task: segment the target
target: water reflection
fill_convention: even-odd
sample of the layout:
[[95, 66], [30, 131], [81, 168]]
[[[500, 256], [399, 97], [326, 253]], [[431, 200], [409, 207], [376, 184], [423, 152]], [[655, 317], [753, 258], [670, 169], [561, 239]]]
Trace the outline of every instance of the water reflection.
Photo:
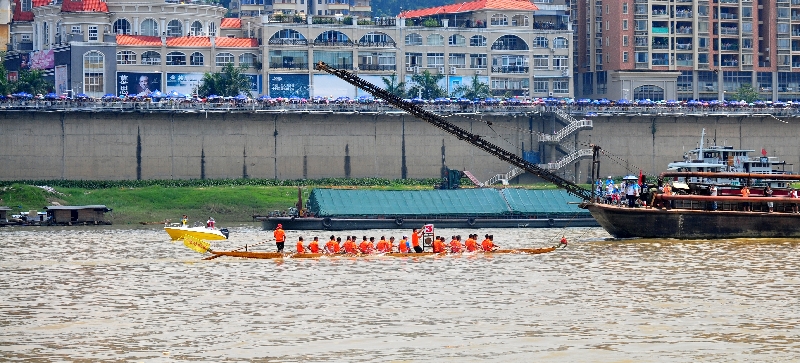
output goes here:
[[[542, 247], [555, 244], [564, 233], [570, 241], [569, 249], [543, 255], [516, 255], [403, 258], [364, 258], [257, 260], [221, 258], [210, 261], [176, 243], [170, 243], [164, 231], [148, 227], [124, 229], [114, 226], [97, 228], [0, 228], [0, 289], [5, 295], [0, 306], [0, 324], [3, 328], [2, 360], [41, 360], [220, 361], [224, 360], [303, 361], [529, 361], [533, 359], [560, 362], [589, 361], [789, 361], [800, 355], [796, 291], [798, 287], [798, 240], [679, 241], [675, 240], [610, 241], [607, 234], [599, 228], [477, 230], [477, 234], [492, 233], [501, 247]], [[218, 244], [217, 248], [235, 248], [269, 239], [269, 234], [250, 226], [232, 228], [231, 239]], [[344, 231], [335, 235], [397, 236], [401, 231]], [[325, 241], [329, 232], [302, 233]], [[466, 234], [474, 231], [440, 230], [441, 235]], [[266, 243], [258, 249], [274, 251], [274, 244]], [[301, 234], [288, 232], [289, 243]]]

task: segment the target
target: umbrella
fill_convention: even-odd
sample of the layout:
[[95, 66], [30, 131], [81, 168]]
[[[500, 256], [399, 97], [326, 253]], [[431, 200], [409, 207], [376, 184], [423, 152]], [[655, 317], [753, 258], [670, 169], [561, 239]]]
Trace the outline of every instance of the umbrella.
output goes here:
[[82, 99], [88, 99], [89, 97], [88, 95], [84, 93], [80, 93], [75, 96], [75, 98]]
[[169, 92], [165, 95], [169, 98], [185, 98], [185, 95], [182, 94], [174, 90], [173, 90]]
[[49, 93], [45, 95], [45, 98], [48, 99], [57, 99], [58, 97], [58, 95], [54, 93]]
[[623, 180], [637, 180], [637, 182], [639, 178], [637, 176], [633, 175], [628, 175], [624, 177], [623, 176]]
[[236, 96], [235, 99], [241, 101], [247, 100], [248, 98], [247, 96], [243, 94], [240, 94]]

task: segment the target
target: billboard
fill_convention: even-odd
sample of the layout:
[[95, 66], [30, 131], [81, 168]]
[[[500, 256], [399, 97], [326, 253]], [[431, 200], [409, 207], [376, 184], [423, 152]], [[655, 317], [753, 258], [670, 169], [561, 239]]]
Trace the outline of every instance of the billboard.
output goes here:
[[152, 92], [162, 90], [162, 84], [161, 73], [156, 72], [152, 73], [128, 72], [117, 72], [116, 85], [117, 83], [117, 94], [121, 96], [134, 95], [146, 95]]
[[[456, 94], [455, 90], [460, 87], [464, 85], [471, 86], [473, 81], [473, 76], [448, 76], [448, 86], [447, 90], [449, 94], [457, 97], [463, 95], [462, 92]], [[478, 76], [478, 82], [483, 83], [489, 85], [489, 76]]]
[[194, 94], [196, 89], [201, 83], [204, 73], [167, 73], [166, 87], [162, 92], [167, 92], [176, 91], [182, 94], [189, 95]]
[[274, 98], [281, 97], [288, 98], [294, 96], [302, 98], [309, 98], [309, 74], [269, 74], [269, 96]]
[[18, 80], [18, 71], [8, 71], [7, 76], [7, 81], [12, 82], [17, 82]]
[[54, 68], [54, 52], [51, 48], [50, 50], [44, 50], [32, 52], [30, 56], [30, 69], [36, 69], [41, 70]]
[[55, 82], [55, 86], [56, 94], [62, 95], [67, 93], [68, 81], [68, 69], [66, 65], [60, 65], [55, 67], [55, 76], [54, 74]]
[[258, 95], [262, 94], [263, 90], [262, 83], [263, 78], [262, 75], [258, 74], [244, 74], [249, 78], [250, 82], [250, 90], [253, 95]]

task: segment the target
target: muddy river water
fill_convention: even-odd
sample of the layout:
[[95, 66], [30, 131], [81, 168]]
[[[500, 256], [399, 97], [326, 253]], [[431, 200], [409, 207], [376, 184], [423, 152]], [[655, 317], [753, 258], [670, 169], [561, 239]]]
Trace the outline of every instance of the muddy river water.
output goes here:
[[[319, 259], [246, 260], [223, 257], [211, 261], [169, 239], [158, 226], [131, 227], [0, 228], [0, 360], [40, 362], [109, 361], [154, 362], [202, 361], [318, 362], [323, 361], [372, 362], [523, 362], [666, 362], [800, 361], [800, 269], [800, 240], [736, 240], [708, 241], [648, 240], [614, 241], [600, 228], [476, 230], [481, 235], [492, 232], [501, 248], [553, 246], [564, 233], [570, 241], [568, 249], [540, 255], [452, 256], [409, 259], [388, 257]], [[231, 228], [231, 240], [216, 244], [216, 248], [234, 248], [270, 239], [270, 234], [248, 224]], [[335, 235], [397, 236], [399, 231], [345, 231]], [[287, 232], [290, 243], [299, 236], [327, 238], [330, 232]], [[441, 235], [466, 234], [472, 231], [441, 230]], [[274, 243], [258, 246], [262, 250], [274, 250]]]

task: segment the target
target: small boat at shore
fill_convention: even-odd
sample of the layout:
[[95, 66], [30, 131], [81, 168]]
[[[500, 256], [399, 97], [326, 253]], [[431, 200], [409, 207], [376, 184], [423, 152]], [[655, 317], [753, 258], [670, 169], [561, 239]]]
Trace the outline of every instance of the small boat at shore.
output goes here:
[[202, 226], [196, 227], [170, 226], [165, 226], [164, 229], [168, 233], [172, 240], [179, 240], [184, 238], [184, 236], [188, 235], [197, 239], [204, 240], [224, 240], [228, 238], [229, 232], [227, 228], [217, 229], [213, 229]]
[[289, 253], [267, 252], [245, 251], [215, 251], [209, 250], [208, 252], [212, 254], [208, 259], [224, 256], [232, 257], [258, 259], [306, 258], [310, 259], [317, 258], [362, 258], [399, 257], [412, 258], [417, 257], [440, 256], [482, 255], [509, 254], [541, 254], [555, 251], [557, 247], [549, 247], [545, 248], [500, 249], [486, 252], [446, 253], [423, 252], [421, 253], [396, 253], [370, 254], [333, 254], [311, 253]]

